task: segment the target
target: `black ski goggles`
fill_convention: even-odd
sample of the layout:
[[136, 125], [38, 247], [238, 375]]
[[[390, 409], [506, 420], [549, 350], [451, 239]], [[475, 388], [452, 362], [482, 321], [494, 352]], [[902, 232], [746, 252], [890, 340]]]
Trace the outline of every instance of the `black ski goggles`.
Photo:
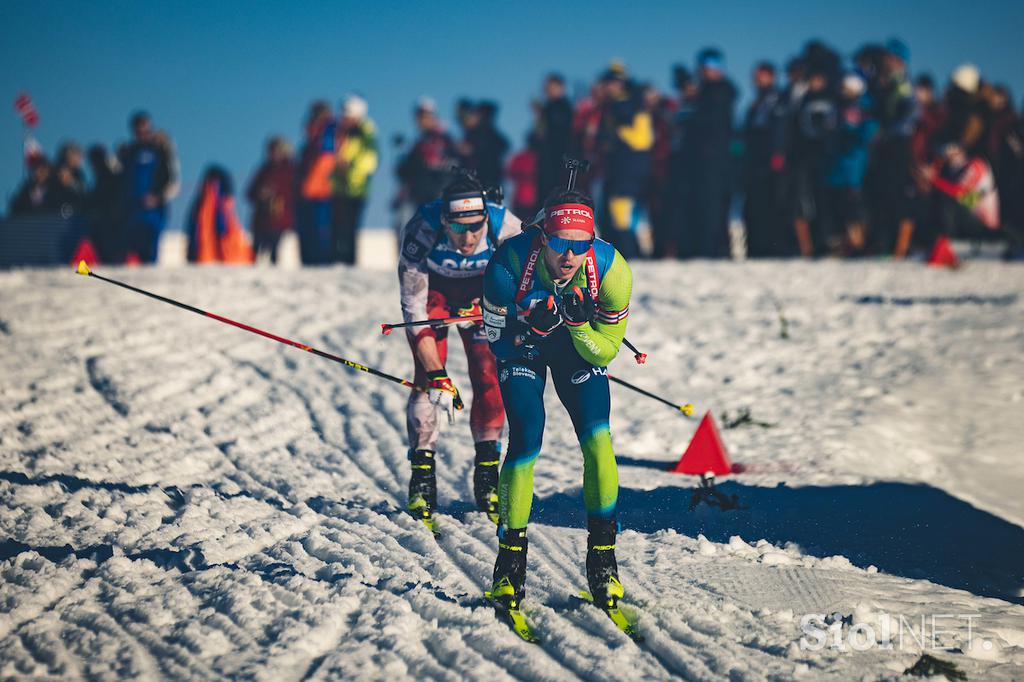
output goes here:
[[484, 218], [479, 221], [471, 223], [460, 223], [449, 220], [446, 220], [447, 227], [456, 233], [460, 234], [468, 232], [478, 232], [486, 226], [487, 220], [488, 219]]
[[547, 238], [547, 247], [559, 254], [565, 254], [570, 250], [576, 255], [580, 255], [589, 252], [594, 243], [594, 239], [580, 240], [573, 240], [565, 239], [549, 235]]

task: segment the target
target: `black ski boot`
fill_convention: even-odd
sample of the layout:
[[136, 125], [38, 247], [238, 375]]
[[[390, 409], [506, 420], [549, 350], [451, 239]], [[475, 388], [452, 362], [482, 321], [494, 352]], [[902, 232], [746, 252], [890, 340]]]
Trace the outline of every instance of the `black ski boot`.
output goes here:
[[473, 484], [475, 502], [477, 509], [486, 513], [489, 519], [494, 523], [498, 524], [498, 499], [497, 492], [500, 457], [500, 444], [496, 441], [482, 441], [475, 444], [475, 460]]
[[437, 533], [432, 514], [436, 507], [437, 494], [435, 468], [435, 452], [421, 449], [409, 452], [409, 457], [411, 464], [411, 474], [409, 488], [408, 511], [418, 520], [428, 527], [433, 533]]
[[615, 556], [615, 546], [617, 526], [615, 520], [589, 519], [588, 525], [589, 534], [586, 566], [591, 599], [593, 604], [601, 608], [618, 628], [635, 642], [639, 643], [644, 641], [644, 637], [637, 629], [635, 618], [626, 615], [619, 607], [619, 600], [624, 596], [624, 589], [618, 578], [617, 564]]
[[492, 589], [484, 594], [493, 604], [498, 618], [504, 622], [523, 640], [532, 643], [539, 643], [539, 637], [534, 633], [521, 610], [521, 602], [525, 595], [525, 578], [528, 546], [525, 527], [520, 529], [499, 529], [499, 550], [494, 569]]
[[586, 563], [588, 582], [595, 605], [607, 610], [617, 608], [618, 600], [625, 594], [618, 577], [617, 564], [615, 556], [615, 548], [617, 524], [615, 520], [597, 519], [589, 519], [588, 524], [588, 549]]
[[525, 594], [525, 584], [528, 543], [525, 527], [520, 529], [505, 529], [499, 535], [499, 550], [494, 569], [492, 587], [488, 597], [506, 608], [517, 609]]

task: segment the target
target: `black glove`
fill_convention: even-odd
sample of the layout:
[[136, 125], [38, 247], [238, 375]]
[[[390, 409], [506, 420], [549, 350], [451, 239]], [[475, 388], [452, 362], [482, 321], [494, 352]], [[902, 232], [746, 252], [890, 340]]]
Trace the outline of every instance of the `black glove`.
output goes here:
[[564, 323], [562, 315], [555, 304], [553, 296], [549, 295], [546, 300], [537, 302], [526, 319], [526, 323], [530, 328], [530, 332], [537, 337], [542, 338], [546, 337]]
[[574, 286], [571, 291], [566, 292], [561, 299], [560, 312], [566, 324], [572, 327], [576, 327], [589, 322], [593, 322], [595, 313], [595, 305], [589, 291], [578, 286]]

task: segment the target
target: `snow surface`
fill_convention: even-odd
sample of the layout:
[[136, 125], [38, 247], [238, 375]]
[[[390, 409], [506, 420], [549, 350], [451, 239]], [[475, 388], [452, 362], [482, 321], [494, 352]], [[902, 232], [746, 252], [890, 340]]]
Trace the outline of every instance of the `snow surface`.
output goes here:
[[[493, 526], [471, 506], [472, 447], [465, 414], [443, 437], [440, 457], [441, 540], [401, 513], [407, 483], [404, 388], [62, 269], [0, 273], [0, 678], [362, 679], [789, 679], [896, 678], [925, 652], [954, 663], [973, 680], [1024, 677], [1024, 457], [1024, 267], [974, 262], [956, 273], [903, 263], [637, 264], [629, 338], [651, 357], [641, 368], [624, 353], [611, 367], [615, 375], [698, 408], [693, 420], [615, 385], [612, 434], [621, 464], [619, 571], [647, 642], [637, 647], [595, 610], [570, 598], [585, 585], [580, 456], [566, 416], [550, 390], [545, 448], [538, 462], [526, 610], [545, 640], [539, 648], [516, 640], [482, 600], [496, 551]], [[405, 340], [379, 334], [379, 323], [400, 318], [393, 273], [335, 268], [298, 270], [224, 268], [98, 269], [106, 274], [401, 376], [413, 369]], [[721, 430], [726, 446], [748, 470], [719, 484], [748, 508], [726, 513], [703, 505], [688, 512], [693, 480], [664, 472], [680, 455], [707, 408], [724, 427], [746, 408], [755, 422]], [[972, 621], [942, 620], [935, 642], [907, 639], [891, 648], [801, 650], [801, 617], [837, 613], [836, 636], [908, 622], [939, 616], [971, 616]], [[456, 347], [449, 369], [466, 391], [465, 362]]]

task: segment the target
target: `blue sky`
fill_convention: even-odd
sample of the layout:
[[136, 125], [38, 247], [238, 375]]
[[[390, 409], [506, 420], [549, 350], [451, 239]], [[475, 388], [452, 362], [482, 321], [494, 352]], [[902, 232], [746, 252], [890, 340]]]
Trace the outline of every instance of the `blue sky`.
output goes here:
[[22, 178], [22, 126], [12, 107], [18, 91], [30, 91], [43, 118], [36, 135], [50, 154], [62, 139], [114, 144], [128, 137], [126, 118], [133, 109], [146, 108], [178, 144], [184, 187], [172, 210], [171, 226], [180, 227], [195, 182], [208, 162], [224, 163], [242, 186], [258, 164], [266, 136], [279, 132], [297, 144], [305, 111], [312, 98], [326, 98], [335, 106], [347, 91], [366, 95], [381, 136], [382, 168], [375, 179], [366, 225], [388, 224], [388, 203], [394, 191], [391, 135], [412, 132], [411, 107], [418, 95], [435, 96], [447, 121], [458, 97], [491, 98], [503, 105], [498, 123], [517, 147], [530, 126], [529, 99], [537, 95], [542, 75], [553, 69], [584, 85], [614, 57], [622, 58], [634, 75], [667, 88], [672, 63], [692, 64], [695, 53], [704, 45], [717, 45], [726, 51], [727, 67], [746, 96], [751, 64], [764, 57], [782, 63], [812, 37], [821, 37], [848, 56], [859, 45], [897, 35], [910, 45], [912, 71], [929, 70], [940, 83], [959, 62], [974, 61], [988, 79], [1009, 84], [1019, 106], [1024, 85], [1024, 2], [885, 1], [793, 3], [774, 8], [763, 2], [563, 2], [403, 2], [244, 3], [52, 2], [5, 2], [0, 5], [0, 98], [7, 113], [0, 114], [0, 197], [6, 201]]

